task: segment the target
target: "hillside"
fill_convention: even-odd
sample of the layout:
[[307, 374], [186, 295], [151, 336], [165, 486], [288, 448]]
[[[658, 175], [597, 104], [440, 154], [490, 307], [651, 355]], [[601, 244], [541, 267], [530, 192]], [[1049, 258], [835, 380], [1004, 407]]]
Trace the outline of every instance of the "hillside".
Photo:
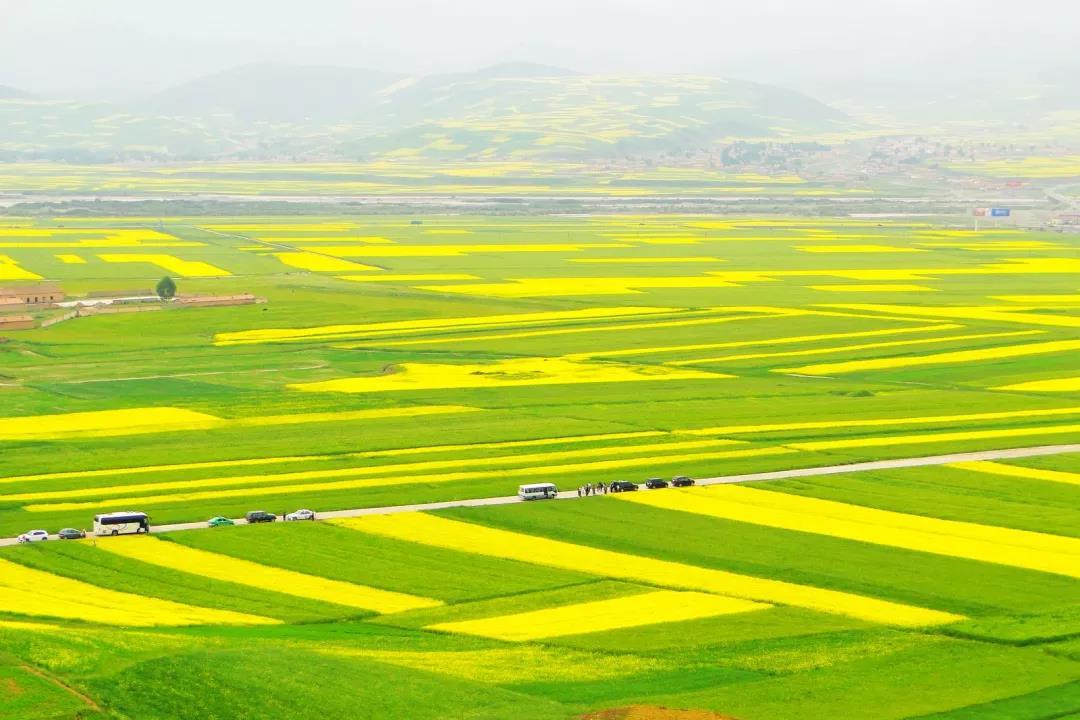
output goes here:
[[321, 66], [305, 67], [274, 64], [253, 64], [234, 68], [185, 83], [151, 97], [143, 106], [145, 110], [163, 114], [188, 117], [224, 113], [245, 121], [298, 122], [307, 120], [332, 121], [347, 119], [370, 107], [378, 101], [377, 92], [401, 78], [397, 75], [373, 70]]
[[5, 85], [0, 85], [0, 100], [27, 99], [31, 97], [30, 94], [13, 87]]
[[353, 160], [409, 158], [460, 159], [551, 159], [584, 160], [708, 151], [728, 139], [800, 139], [852, 129], [847, 115], [804, 94], [770, 85], [698, 76], [595, 76], [539, 65], [512, 62], [468, 73], [412, 77], [355, 68], [249, 65], [200, 78], [125, 106], [104, 103], [67, 102], [0, 104], [0, 159], [276, 159], [284, 157]]

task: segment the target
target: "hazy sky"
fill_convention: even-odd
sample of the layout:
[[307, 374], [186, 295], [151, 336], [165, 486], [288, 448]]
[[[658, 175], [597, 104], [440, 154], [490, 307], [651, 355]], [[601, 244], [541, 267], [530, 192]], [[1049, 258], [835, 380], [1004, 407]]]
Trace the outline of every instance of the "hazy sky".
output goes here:
[[1068, 62], [1077, 67], [1076, 28], [1080, 27], [1080, 2], [1073, 0], [537, 0], [0, 0], [0, 83], [42, 93], [119, 96], [154, 91], [194, 77], [244, 63], [264, 61], [370, 67], [413, 74], [465, 70], [503, 61], [520, 60], [560, 65], [587, 72], [707, 73], [799, 85], [822, 84], [846, 78], [907, 76], [929, 79], [986, 72], [989, 87], [996, 73], [1020, 74]]

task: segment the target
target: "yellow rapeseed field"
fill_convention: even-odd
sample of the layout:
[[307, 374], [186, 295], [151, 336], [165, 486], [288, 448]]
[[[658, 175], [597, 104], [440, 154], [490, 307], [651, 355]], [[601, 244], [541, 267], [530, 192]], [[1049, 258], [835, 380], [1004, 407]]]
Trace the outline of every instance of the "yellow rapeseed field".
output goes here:
[[214, 416], [185, 409], [166, 407], [129, 408], [128, 409], [0, 418], [0, 440], [43, 440], [76, 437], [97, 437], [173, 431], [210, 429], [222, 426], [226, 422]]
[[857, 254], [874, 253], [900, 253], [925, 252], [919, 249], [908, 247], [867, 244], [857, 245], [800, 245], [795, 247], [800, 251], [814, 253], [853, 253]]
[[180, 463], [134, 467], [123, 467], [94, 470], [81, 470], [6, 477], [0, 478], [0, 484], [16, 483], [75, 478], [84, 478], [153, 473], [165, 471], [272, 465], [300, 462], [314, 462], [334, 459], [388, 457], [474, 450], [529, 447], [559, 444], [570, 444], [586, 442], [654, 438], [669, 435], [664, 430], [543, 438], [528, 440], [448, 445], [437, 445], [362, 452], [340, 455], [277, 456], [232, 460]]
[[188, 547], [147, 536], [131, 538], [107, 538], [96, 541], [98, 548], [124, 557], [162, 566], [178, 571], [340, 605], [370, 610], [380, 613], [391, 613], [442, 605], [440, 601], [296, 572]]
[[[694, 316], [690, 319], [651, 319], [640, 322], [615, 322], [603, 325], [594, 325], [583, 327], [559, 327], [550, 329], [510, 331], [480, 335], [381, 341], [378, 345], [395, 347], [455, 343], [578, 334], [595, 334], [607, 332], [624, 332], [630, 330], [653, 330], [680, 327], [708, 325], [748, 320], [789, 317], [806, 313], [796, 310], [789, 311], [769, 308], [745, 308], [731, 307], [724, 311], [743, 311], [748, 314], [726, 314], [720, 317], [701, 316], [715, 311], [688, 311], [679, 316]], [[604, 356], [609, 354], [602, 351], [595, 353], [581, 353], [562, 356], [566, 360], [576, 360]], [[334, 345], [338, 348], [349, 349], [371, 345], [371, 342], [353, 342]], [[624, 354], [617, 351], [611, 354]]]
[[869, 543], [1012, 566], [1080, 578], [1080, 540], [1039, 533], [905, 514], [819, 499], [732, 485], [722, 485], [663, 493], [630, 493], [614, 496], [621, 500], [661, 508], [790, 530], [832, 536]]
[[[877, 330], [768, 338], [749, 340], [638, 348], [619, 350], [604, 350], [565, 356], [571, 358], [592, 358], [649, 355], [672, 352], [684, 352], [701, 350], [805, 343], [826, 340], [884, 336], [957, 329], [964, 326], [953, 324], [935, 324], [918, 327], [885, 329]], [[669, 365], [692, 364], [699, 360], [673, 361]]]
[[342, 272], [377, 271], [379, 268], [312, 252], [279, 252], [272, 255], [289, 267], [318, 272]]
[[402, 283], [415, 282], [457, 281], [475, 280], [480, 278], [474, 275], [459, 273], [429, 273], [407, 274], [388, 273], [384, 274], [357, 275], [351, 276], [340, 276], [340, 279], [356, 282], [384, 282], [389, 283], [398, 282]]
[[823, 292], [877, 293], [933, 292], [938, 291], [933, 288], [919, 285], [909, 284], [834, 284], [832, 285], [817, 285], [807, 286], [812, 290]]
[[1033, 468], [986, 461], [978, 461], [974, 462], [957, 463], [947, 466], [954, 468], [1001, 476], [1021, 478], [1080, 485], [1080, 473]]
[[870, 343], [769, 353], [758, 353], [734, 355], [673, 362], [668, 364], [676, 366], [756, 359], [764, 359], [780, 357], [792, 357], [823, 354], [846, 353], [858, 351], [896, 347], [902, 347], [979, 339], [1022, 336], [1041, 334], [1045, 331], [1031, 330], [995, 333], [982, 333], [874, 343]]
[[58, 254], [54, 256], [63, 263], [68, 264], [87, 264], [85, 258], [75, 254]]
[[[263, 495], [280, 495], [356, 489], [396, 485], [441, 483], [465, 480], [500, 478], [505, 479], [568, 475], [583, 472], [617, 470], [635, 467], [653, 467], [657, 465], [690, 462], [701, 460], [716, 461], [739, 458], [768, 456], [795, 453], [795, 450], [785, 447], [773, 447], [714, 452], [690, 453], [609, 459], [598, 461], [551, 465], [549, 456], [544, 456], [540, 465], [485, 471], [466, 471], [436, 474], [390, 475], [371, 478], [360, 478], [318, 483], [265, 486], [253, 483], [266, 483], [266, 475], [248, 476], [253, 486], [234, 489], [216, 489], [204, 491], [124, 498], [122, 502], [144, 506], [154, 506], [212, 499], [216, 500], [241, 497], [248, 498]], [[23, 509], [29, 512], [43, 512], [92, 509], [114, 504], [110, 501], [94, 500], [85, 502], [64, 502], [26, 505]], [[341, 471], [313, 471], [309, 473], [292, 473], [293, 479], [298, 475], [319, 475]], [[349, 470], [348, 475], [363, 475], [362, 470]], [[217, 484], [235, 483], [237, 478], [229, 478]], [[606, 455], [615, 455], [614, 449], [609, 449]]]
[[631, 596], [588, 602], [473, 620], [441, 623], [430, 625], [425, 629], [480, 636], [517, 642], [581, 634], [647, 625], [688, 620], [767, 609], [772, 605], [740, 599], [690, 591], [660, 590]]
[[807, 375], [832, 375], [862, 371], [963, 363], [976, 363], [983, 361], [1080, 350], [1080, 340], [1059, 340], [1053, 341], [948, 352], [922, 356], [903, 356], [830, 363], [774, 370], [773, 372]]
[[627, 554], [481, 526], [421, 513], [402, 514], [335, 520], [335, 524], [378, 535], [463, 551], [673, 588], [697, 591], [761, 602], [795, 606], [897, 626], [924, 626], [945, 624], [962, 620], [962, 616], [858, 595]]
[[1080, 317], [1025, 312], [1031, 309], [1023, 306], [984, 307], [980, 306], [925, 306], [866, 304], [843, 304], [827, 306], [845, 309], [864, 311], [912, 317], [922, 317], [938, 319], [961, 319], [1057, 327], [1080, 327]]
[[0, 281], [15, 280], [39, 280], [43, 277], [21, 267], [17, 261], [10, 257], [5, 255], [0, 255]]
[[[613, 458], [654, 453], [658, 451], [671, 452], [730, 446], [742, 441], [717, 439], [625, 446], [591, 448], [548, 453], [516, 454], [488, 457], [442, 460], [309, 471], [210, 478], [195, 480], [176, 480], [159, 482], [61, 490], [28, 492], [0, 496], [0, 502], [48, 501], [90, 497], [110, 497], [176, 490], [194, 490], [199, 488], [249, 486], [254, 490], [261, 485], [272, 486], [292, 482], [345, 477], [391, 476], [407, 476], [438, 470], [487, 467], [504, 465], [541, 464], [564, 460], [597, 457]], [[366, 459], [389, 455], [389, 453], [370, 452], [335, 457], [353, 457]]]
[[423, 319], [360, 324], [347, 324], [301, 328], [276, 328], [220, 333], [215, 336], [215, 344], [220, 345], [323, 339], [342, 339], [368, 337], [380, 337], [403, 334], [419, 334], [464, 328], [477, 328], [506, 326], [515, 327], [533, 324], [568, 321], [589, 321], [612, 318], [676, 314], [683, 312], [677, 308], [624, 306], [571, 310]]
[[[985, 421], [1041, 417], [1050, 417], [1080, 414], [1080, 406], [983, 413], [954, 414], [930, 416], [905, 416], [890, 418], [861, 418], [849, 420], [825, 421], [810, 421], [790, 423], [774, 423], [770, 424], [721, 426], [705, 428], [677, 430], [677, 434], [690, 435], [726, 435], [760, 433], [797, 430], [834, 429], [860, 427], [881, 427], [910, 425], [947, 424], [976, 421]], [[934, 435], [916, 437], [935, 437]]]
[[52, 617], [123, 626], [168, 626], [218, 624], [277, 624], [277, 620], [229, 611], [186, 605], [170, 601], [110, 590], [27, 567], [5, 560], [0, 560], [0, 608], [9, 613], [39, 617]]
[[1030, 392], [1080, 392], [1080, 376], [1060, 378], [1048, 380], [1034, 381], [1018, 383], [999, 387], [994, 389], [1000, 390], [1004, 390]]
[[358, 256], [369, 257], [451, 257], [493, 253], [567, 253], [593, 249], [625, 248], [630, 246], [623, 243], [577, 243], [555, 244], [524, 244], [437, 245], [358, 245], [320, 246], [320, 252], [331, 255], [346, 257]]
[[141, 263], [152, 264], [173, 274], [183, 277], [218, 277], [231, 276], [230, 272], [205, 262], [183, 260], [172, 255], [160, 254], [99, 254], [98, 257], [102, 260], [109, 263]]
[[488, 363], [467, 364], [401, 363], [395, 373], [316, 382], [291, 384], [290, 389], [312, 392], [366, 393], [411, 390], [509, 387], [595, 383], [686, 380], [713, 380], [732, 377], [716, 373], [651, 366], [634, 366], [623, 364], [577, 362], [560, 358], [515, 358]]
[[[942, 442], [953, 442], [1005, 438], [1061, 435], [1080, 433], [1080, 424], [1051, 426], [969, 431], [898, 436], [888, 436], [790, 443], [786, 446], [799, 450], [812, 451], [919, 444], [926, 444]], [[853, 420], [852, 425], [857, 427], [863, 424]]]
[[737, 284], [721, 278], [705, 276], [669, 277], [656, 276], [652, 277], [573, 277], [517, 278], [506, 282], [430, 287], [421, 286], [420, 289], [471, 295], [513, 298], [638, 294], [647, 289], [680, 288], [714, 288], [737, 287]]

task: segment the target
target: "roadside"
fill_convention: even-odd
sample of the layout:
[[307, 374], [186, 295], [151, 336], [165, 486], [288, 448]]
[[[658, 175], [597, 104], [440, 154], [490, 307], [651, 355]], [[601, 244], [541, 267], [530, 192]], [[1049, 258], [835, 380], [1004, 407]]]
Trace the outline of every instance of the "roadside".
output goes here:
[[[1003, 449], [854, 463], [737, 475], [694, 479], [697, 486], [775, 480], [845, 473], [951, 464], [964, 462], [1000, 460], [1074, 453], [1080, 453], [1080, 444], [1058, 445]], [[517, 495], [393, 506], [345, 509], [317, 513], [320, 519], [343, 518], [436, 510], [460, 507], [496, 506], [523, 502]], [[208, 524], [204, 521], [153, 526], [153, 533], [206, 529]], [[575, 490], [559, 492], [557, 500], [582, 499]], [[18, 545], [17, 538], [1, 538], [0, 546]], [[237, 525], [248, 524], [243, 518], [232, 520]]]

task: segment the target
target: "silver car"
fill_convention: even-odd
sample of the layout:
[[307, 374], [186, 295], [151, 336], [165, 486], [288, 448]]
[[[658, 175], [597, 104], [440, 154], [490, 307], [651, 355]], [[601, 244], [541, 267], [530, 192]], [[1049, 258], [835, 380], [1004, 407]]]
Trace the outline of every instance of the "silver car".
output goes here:
[[285, 516], [285, 521], [305, 521], [309, 520], [312, 521], [316, 519], [316, 515], [315, 512], [309, 509], [300, 509]]

